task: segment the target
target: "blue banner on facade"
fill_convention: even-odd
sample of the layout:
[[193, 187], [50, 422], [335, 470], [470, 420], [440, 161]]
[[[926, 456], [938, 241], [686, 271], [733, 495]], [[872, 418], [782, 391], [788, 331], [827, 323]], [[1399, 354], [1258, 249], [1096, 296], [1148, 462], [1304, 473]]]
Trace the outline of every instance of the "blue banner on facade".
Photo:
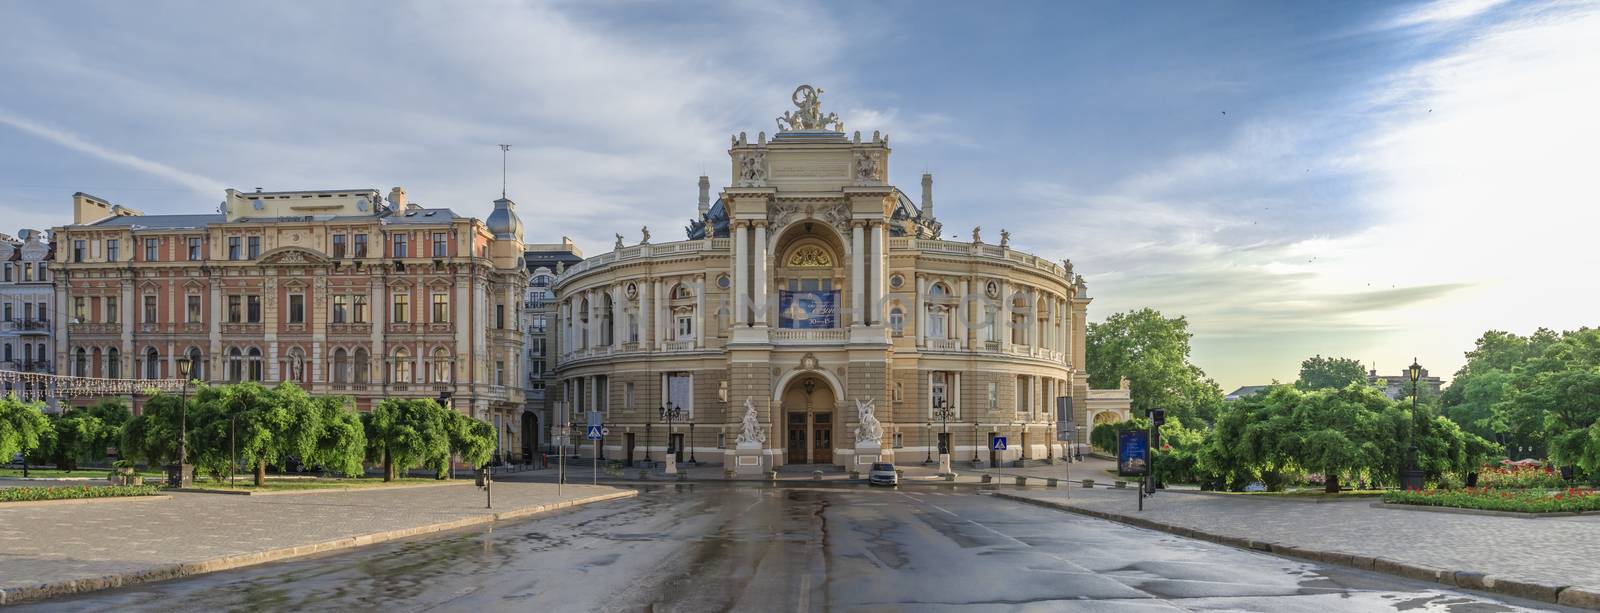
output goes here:
[[779, 327], [791, 329], [828, 329], [835, 328], [837, 323], [836, 308], [839, 292], [833, 291], [793, 292], [779, 291]]
[[1118, 476], [1146, 476], [1148, 468], [1149, 439], [1147, 430], [1121, 432], [1119, 436], [1118, 452]]

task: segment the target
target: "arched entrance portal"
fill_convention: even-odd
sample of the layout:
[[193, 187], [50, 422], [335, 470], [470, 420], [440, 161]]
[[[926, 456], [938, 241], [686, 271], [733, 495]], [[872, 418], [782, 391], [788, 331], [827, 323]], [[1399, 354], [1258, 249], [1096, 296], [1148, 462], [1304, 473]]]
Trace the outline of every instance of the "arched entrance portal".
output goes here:
[[531, 411], [523, 411], [521, 419], [522, 447], [522, 458], [524, 464], [532, 464], [535, 454], [539, 432], [537, 415]]
[[818, 376], [809, 374], [796, 378], [788, 384], [781, 397], [781, 411], [783, 416], [786, 456], [786, 462], [790, 464], [830, 464], [834, 462], [833, 450], [838, 424], [835, 409], [837, 403], [834, 391], [829, 382]]

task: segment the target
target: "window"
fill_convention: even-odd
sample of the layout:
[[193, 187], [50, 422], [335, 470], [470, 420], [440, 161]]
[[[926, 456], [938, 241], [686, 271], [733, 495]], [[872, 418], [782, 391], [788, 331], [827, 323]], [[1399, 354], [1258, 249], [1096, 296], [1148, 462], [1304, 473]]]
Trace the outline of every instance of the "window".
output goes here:
[[145, 295], [143, 298], [143, 323], [151, 324], [157, 323], [157, 296], [153, 295]]
[[547, 317], [544, 315], [534, 315], [531, 321], [531, 326], [535, 332], [541, 333], [547, 331]]
[[363, 258], [367, 257], [367, 238], [366, 234], [356, 234], [354, 237], [354, 257], [359, 258]]
[[392, 308], [391, 323], [407, 323], [409, 312], [409, 294], [397, 291], [393, 294], [392, 301]]
[[236, 261], [241, 259], [241, 238], [236, 236], [232, 237], [228, 237], [228, 254], [227, 259], [231, 261]]
[[206, 381], [205, 375], [206, 363], [201, 351], [196, 347], [191, 347], [188, 354], [190, 368], [188, 379]]
[[87, 351], [81, 347], [75, 352], [74, 366], [74, 370], [72, 374], [79, 376], [87, 376], [88, 362]]
[[228, 310], [227, 321], [230, 323], [242, 323], [242, 296], [238, 295], [228, 295]]
[[394, 354], [393, 373], [393, 383], [402, 384], [411, 383], [412, 368], [413, 364], [410, 359], [409, 352], [403, 347], [396, 349]]
[[530, 373], [534, 376], [543, 376], [546, 371], [546, 361], [543, 359], [532, 359], [530, 362]]
[[987, 403], [986, 405], [988, 409], [998, 409], [998, 384], [994, 382], [989, 382], [987, 385]]
[[1025, 376], [1018, 376], [1016, 386], [1017, 395], [1016, 404], [1016, 413], [1027, 413], [1031, 412], [1031, 390], [1029, 377]]
[[8, 362], [13, 361], [13, 354], [12, 356], [13, 347], [10, 343], [4, 344], [4, 361]]
[[496, 304], [496, 327], [499, 329], [505, 329], [505, 306], [502, 304]]
[[408, 257], [408, 234], [396, 234], [392, 236], [393, 246], [393, 257], [398, 258], [404, 258]]
[[4, 271], [3, 276], [3, 280], [6, 282], [10, 282], [13, 280], [12, 269], [12, 264], [6, 263], [3, 268]]
[[119, 261], [119, 239], [107, 239], [105, 242], [105, 246], [108, 262], [115, 262]]
[[345, 323], [347, 318], [347, 296], [341, 295], [335, 295], [332, 301], [332, 323]]
[[301, 324], [305, 322], [304, 294], [292, 294], [288, 296], [288, 323], [295, 324]]
[[889, 326], [894, 336], [902, 336], [904, 331], [904, 312], [899, 306], [891, 307], [888, 318]]
[[339, 259], [345, 257], [346, 251], [346, 235], [342, 234], [338, 234], [332, 236], [332, 258]]
[[624, 382], [624, 410], [631, 410], [635, 405], [635, 382]]
[[249, 351], [249, 372], [250, 380], [255, 381], [261, 381], [263, 378], [263, 369], [262, 354], [260, 348], [251, 348]]
[[106, 323], [118, 323], [119, 311], [118, 299], [115, 297], [105, 297], [105, 308], [102, 319]]
[[37, 276], [37, 280], [42, 282], [47, 280], [46, 269], [46, 263], [42, 262], [38, 262], [37, 265], [38, 274]]
[[365, 348], [357, 348], [354, 353], [353, 367], [352, 371], [354, 384], [365, 384], [369, 382], [370, 375], [369, 354]]
[[[28, 282], [33, 281], [32, 268], [24, 264], [22, 267], [21, 281]], [[41, 273], [39, 281], [44, 281], [43, 276]]]
[[251, 236], [247, 238], [247, 243], [248, 259], [254, 260], [258, 258], [260, 254], [261, 242], [261, 238], [258, 236]]
[[246, 311], [248, 323], [261, 323], [261, 299], [259, 295], [248, 295], [246, 298]]
[[150, 379], [156, 379], [160, 378], [160, 361], [159, 352], [153, 347], [147, 349], [145, 360], [145, 378]]
[[948, 401], [948, 389], [950, 377], [948, 373], [942, 372], [935, 372], [930, 374], [930, 407], [934, 409], [945, 408], [949, 408]]
[[144, 242], [144, 260], [148, 262], [158, 261], [159, 251], [159, 240], [155, 238], [146, 238]]
[[495, 385], [500, 386], [505, 386], [505, 364], [504, 360], [496, 360], [495, 381]]
[[601, 411], [609, 415], [609, 380], [607, 376], [601, 375], [594, 378], [595, 392], [594, 396], [595, 404], [594, 410]]
[[692, 314], [688, 313], [680, 313], [676, 319], [676, 338], [679, 340], [686, 340], [693, 337], [693, 321]]
[[[34, 318], [34, 303], [24, 303], [24, 319], [31, 322]], [[40, 303], [40, 313], [43, 314], [43, 303]]]
[[109, 349], [106, 355], [106, 373], [108, 378], [115, 379], [120, 378], [120, 353], [118, 349], [114, 347]]
[[186, 296], [186, 323], [199, 323], [201, 320], [201, 296], [196, 294], [191, 294]]
[[432, 362], [433, 383], [448, 383], [451, 375], [451, 363], [448, 351], [443, 348], [436, 348], [433, 353]]
[[48, 322], [47, 311], [47, 307], [45, 302], [39, 302], [37, 312], [39, 321], [44, 322]]
[[434, 232], [432, 236], [432, 242], [433, 246], [432, 253], [433, 257], [438, 258], [443, 258], [447, 256], [447, 234], [444, 232]]
[[229, 372], [228, 381], [235, 383], [242, 381], [244, 369], [242, 353], [237, 347], [230, 349], [228, 365]]
[[[3, 308], [4, 310], [4, 320], [8, 322], [13, 321], [13, 305], [10, 303], [6, 303]], [[8, 357], [6, 361], [11, 361]]]
[[202, 258], [201, 246], [202, 242], [200, 237], [192, 237], [188, 239], [188, 261], [200, 261]]
[[86, 241], [81, 239], [73, 241], [73, 261], [77, 263], [81, 263], [85, 261], [86, 253]]
[[83, 297], [74, 297], [73, 302], [73, 316], [75, 323], [81, 323], [86, 321], [86, 299]]
[[350, 382], [349, 372], [350, 362], [348, 354], [343, 348], [335, 349], [333, 354], [332, 377], [333, 382], [337, 384], [344, 384]]
[[432, 316], [431, 321], [434, 323], [444, 323], [448, 322], [449, 308], [447, 293], [434, 293], [432, 296]]
[[352, 323], [368, 323], [368, 310], [367, 297], [364, 295], [355, 295], [353, 299]]

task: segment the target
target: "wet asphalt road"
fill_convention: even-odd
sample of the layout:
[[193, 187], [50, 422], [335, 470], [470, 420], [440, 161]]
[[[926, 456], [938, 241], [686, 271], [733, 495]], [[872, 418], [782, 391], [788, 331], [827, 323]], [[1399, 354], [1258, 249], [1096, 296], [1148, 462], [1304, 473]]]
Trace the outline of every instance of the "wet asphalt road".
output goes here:
[[301, 560], [44, 602], [17, 610], [104, 611], [384, 610], [389, 611], [934, 611], [941, 610], [1032, 611], [1443, 611], [1457, 612], [1543, 610], [1539, 603], [1516, 603], [1362, 571], [1328, 567], [1210, 544], [962, 491], [868, 490], [857, 487], [781, 487], [703, 485], [655, 487], [635, 499], [600, 504], [480, 531], [445, 534]]

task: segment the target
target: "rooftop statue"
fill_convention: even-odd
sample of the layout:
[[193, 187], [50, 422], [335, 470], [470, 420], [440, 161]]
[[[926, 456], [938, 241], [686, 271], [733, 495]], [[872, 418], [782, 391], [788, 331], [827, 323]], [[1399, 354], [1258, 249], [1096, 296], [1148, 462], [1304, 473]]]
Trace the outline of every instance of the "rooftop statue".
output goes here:
[[792, 95], [792, 101], [798, 110], [788, 112], [777, 118], [779, 132], [821, 130], [830, 130], [829, 125], [833, 125], [831, 131], [844, 132], [844, 126], [836, 114], [821, 115], [819, 97], [823, 90], [807, 85], [800, 85]]

